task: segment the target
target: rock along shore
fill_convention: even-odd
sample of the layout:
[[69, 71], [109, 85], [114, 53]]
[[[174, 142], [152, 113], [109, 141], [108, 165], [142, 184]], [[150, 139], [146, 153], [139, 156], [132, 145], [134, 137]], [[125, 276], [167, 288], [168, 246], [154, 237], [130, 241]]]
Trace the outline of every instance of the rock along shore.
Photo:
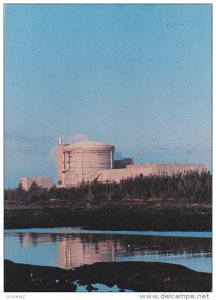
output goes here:
[[210, 292], [212, 288], [212, 275], [209, 273], [197, 272], [179, 265], [165, 263], [143, 262], [116, 262], [95, 263], [91, 265], [86, 265], [70, 270], [66, 270], [55, 267], [38, 266], [14, 263], [5, 259], [4, 270], [4, 292], [76, 292], [80, 285], [85, 286], [87, 291], [97, 290], [93, 285], [98, 283], [106, 285], [108, 289], [116, 284], [120, 291], [130, 290], [136, 292]]

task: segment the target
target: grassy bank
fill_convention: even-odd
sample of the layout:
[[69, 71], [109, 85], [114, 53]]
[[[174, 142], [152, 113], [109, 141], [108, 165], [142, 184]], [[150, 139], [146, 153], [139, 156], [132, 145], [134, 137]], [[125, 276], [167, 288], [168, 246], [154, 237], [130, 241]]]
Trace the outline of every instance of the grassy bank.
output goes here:
[[76, 205], [72, 206], [60, 202], [44, 205], [6, 205], [4, 215], [4, 223], [6, 229], [13, 228], [50, 227], [82, 227], [92, 229], [127, 230], [141, 230], [174, 231], [210, 231], [212, 228], [212, 222], [211, 207], [207, 204], [190, 204], [185, 200], [179, 201], [169, 200], [165, 201], [151, 199], [151, 201], [142, 202], [133, 200], [121, 202], [108, 202], [97, 205]]

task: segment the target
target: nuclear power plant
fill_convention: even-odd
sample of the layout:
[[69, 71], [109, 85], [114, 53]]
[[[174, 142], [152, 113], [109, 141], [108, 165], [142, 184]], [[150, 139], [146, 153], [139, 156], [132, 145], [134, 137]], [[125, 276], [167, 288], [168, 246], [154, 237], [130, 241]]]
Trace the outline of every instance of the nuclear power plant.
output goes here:
[[114, 160], [115, 147], [112, 145], [107, 145], [100, 142], [92, 141], [87, 141], [71, 144], [63, 144], [61, 138], [59, 138], [58, 151], [58, 187], [65, 187], [78, 186], [83, 182], [91, 182], [95, 181], [104, 182], [120, 182], [122, 179], [133, 178], [137, 176], [144, 176], [155, 175], [159, 176], [166, 175], [170, 175], [192, 171], [201, 172], [206, 169], [204, 164], [192, 164], [184, 163], [186, 164], [172, 163], [156, 163], [134, 164], [132, 158], [127, 158], [120, 160]]

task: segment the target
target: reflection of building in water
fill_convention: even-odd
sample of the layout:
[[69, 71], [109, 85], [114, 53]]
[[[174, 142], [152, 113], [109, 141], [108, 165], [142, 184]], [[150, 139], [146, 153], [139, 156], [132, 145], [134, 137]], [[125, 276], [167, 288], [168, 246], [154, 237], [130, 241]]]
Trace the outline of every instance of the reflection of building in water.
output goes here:
[[19, 233], [20, 242], [22, 246], [37, 245], [48, 243], [55, 241], [56, 241], [55, 236], [52, 234], [46, 234], [30, 233], [26, 232], [28, 233]]
[[20, 242], [22, 246], [28, 246], [31, 242], [31, 238], [30, 233], [20, 233], [19, 236]]
[[111, 235], [113, 236], [92, 234], [93, 235], [84, 234], [79, 235], [75, 235], [67, 237], [65, 236], [60, 239], [59, 244], [59, 267], [67, 269], [77, 267], [84, 264], [92, 264], [96, 262], [111, 262], [125, 260], [126, 257], [139, 256], [147, 257], [150, 256], [158, 256], [181, 255], [186, 256], [201, 255], [211, 253], [211, 240], [203, 238], [187, 238], [171, 237], [149, 236], [123, 235]]
[[[40, 255], [40, 245], [43, 249], [45, 245], [55, 247], [55, 252], [53, 253], [49, 251], [46, 252], [47, 257], [54, 254], [54, 259], [59, 267], [67, 269], [73, 268], [85, 264], [92, 264], [96, 262], [109, 262], [129, 260], [133, 260], [137, 256], [141, 260], [150, 259], [166, 256], [166, 257], [170, 256], [186, 258], [189, 257], [211, 257], [212, 250], [211, 239], [209, 238], [172, 237], [160, 236], [155, 236], [116, 234], [71, 233], [67, 234], [57, 233], [39, 233], [22, 232], [11, 234], [19, 237], [21, 247], [27, 247], [32, 248], [34, 254], [39, 253]], [[42, 261], [46, 258], [43, 256]]]
[[83, 241], [79, 236], [74, 239], [68, 239], [65, 237], [59, 241], [59, 264], [61, 268], [69, 269], [70, 268], [77, 267], [84, 264], [92, 264], [96, 262], [110, 262], [115, 261], [115, 257], [116, 251], [114, 243], [112, 240], [102, 241], [95, 243], [90, 243]]

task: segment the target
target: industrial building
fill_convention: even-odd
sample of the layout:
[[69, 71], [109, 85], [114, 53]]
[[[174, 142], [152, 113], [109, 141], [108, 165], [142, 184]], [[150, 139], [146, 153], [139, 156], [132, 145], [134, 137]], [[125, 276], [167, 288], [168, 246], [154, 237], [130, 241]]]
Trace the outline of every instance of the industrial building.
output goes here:
[[58, 147], [58, 184], [64, 186], [75, 186], [79, 185], [83, 181], [87, 182], [91, 182], [96, 179], [98, 174], [98, 170], [113, 169], [114, 165], [114, 146], [106, 145], [102, 143], [90, 141], [72, 144], [62, 144], [61, 138]]
[[20, 182], [22, 185], [22, 186], [26, 191], [29, 190], [29, 189], [33, 182], [34, 182], [40, 187], [50, 189], [53, 185], [53, 178], [51, 177], [22, 177], [21, 179], [20, 177]]
[[164, 175], [169, 175], [197, 170], [199, 172], [205, 170], [205, 164], [190, 164], [168, 163], [156, 163], [134, 164], [132, 158], [125, 158], [121, 160], [114, 160], [114, 155], [115, 147], [111, 145], [107, 145], [100, 142], [92, 141], [88, 141], [71, 144], [63, 144], [60, 137], [58, 147], [58, 186], [63, 187], [78, 186], [83, 182], [90, 182], [97, 180], [100, 182], [120, 182], [120, 180], [142, 175], [143, 176], [155, 175], [159, 176]]

